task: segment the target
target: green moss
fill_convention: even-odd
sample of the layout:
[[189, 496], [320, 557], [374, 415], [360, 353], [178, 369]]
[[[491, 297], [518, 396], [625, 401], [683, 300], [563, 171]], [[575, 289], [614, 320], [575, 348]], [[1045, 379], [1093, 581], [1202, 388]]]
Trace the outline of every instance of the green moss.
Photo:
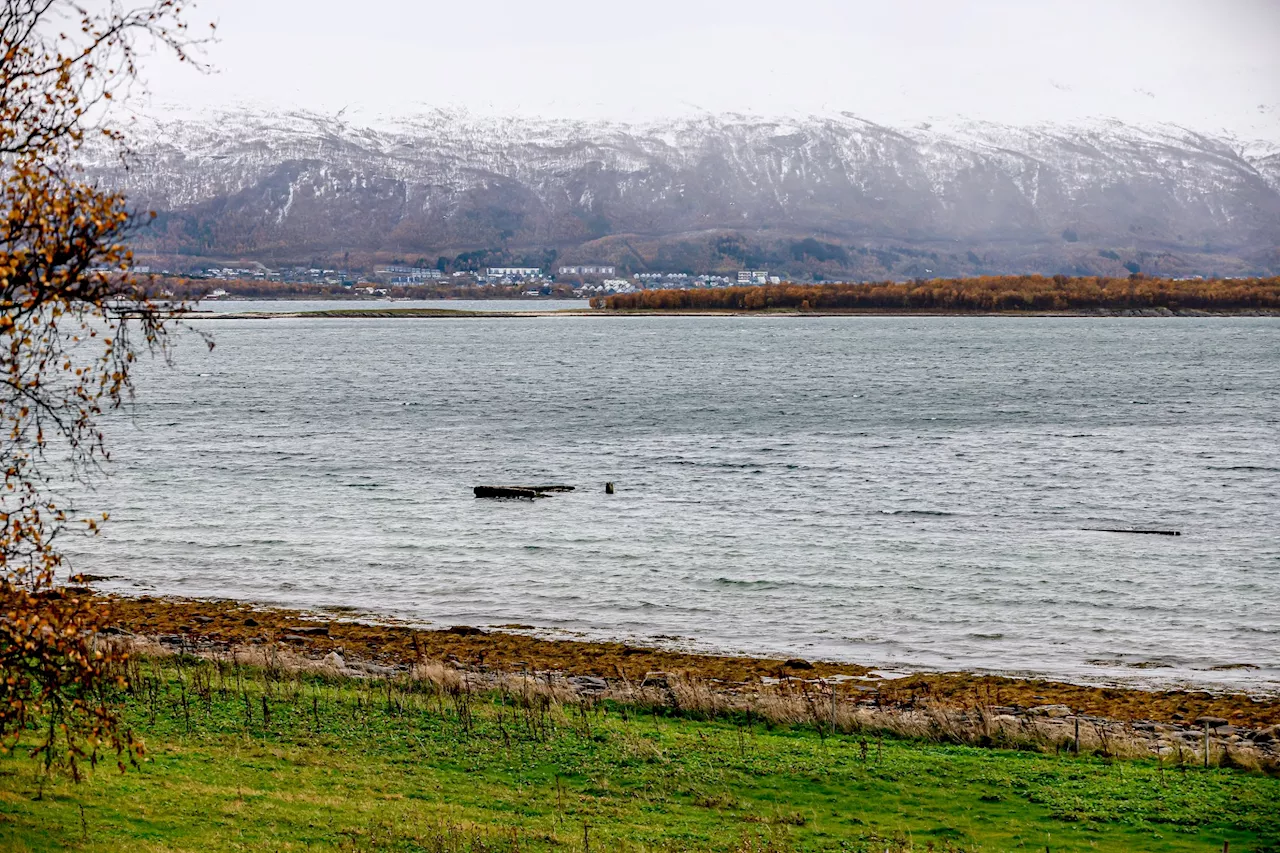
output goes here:
[[1121, 762], [873, 738], [865, 754], [858, 737], [821, 737], [815, 732], [620, 713], [619, 708], [563, 709], [510, 695], [466, 698], [423, 685], [410, 689], [316, 679], [272, 681], [260, 672], [232, 672], [203, 665], [182, 672], [152, 667], [126, 702], [126, 718], [145, 735], [150, 751], [144, 766], [122, 774], [101, 767], [85, 785], [54, 778], [41, 785], [32, 762], [20, 757], [0, 758], [0, 849], [24, 851], [209, 850], [583, 850], [602, 850], [847, 850], [1212, 851], [1230, 841], [1232, 851], [1280, 851], [1280, 780], [1229, 770], [1163, 767], [1152, 761]]

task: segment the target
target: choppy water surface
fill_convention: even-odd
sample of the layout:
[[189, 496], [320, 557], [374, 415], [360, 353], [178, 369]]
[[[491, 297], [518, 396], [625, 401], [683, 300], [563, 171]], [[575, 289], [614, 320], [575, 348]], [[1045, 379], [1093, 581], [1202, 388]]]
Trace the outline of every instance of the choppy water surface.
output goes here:
[[[218, 339], [211, 354], [191, 338], [181, 347], [176, 368], [147, 370], [134, 416], [114, 424], [114, 479], [82, 503], [113, 513], [105, 535], [77, 545], [76, 569], [117, 576], [116, 589], [354, 608], [425, 623], [529, 626], [596, 637], [638, 637], [714, 649], [841, 659], [887, 666], [1030, 672], [1082, 680], [1181, 681], [1280, 691], [1280, 324], [1271, 319], [745, 318], [551, 318], [213, 321], [201, 325]], [[475, 501], [472, 484], [567, 481], [581, 490], [534, 503]], [[1179, 529], [1181, 537], [1135, 536], [1082, 530], [1135, 525]]]

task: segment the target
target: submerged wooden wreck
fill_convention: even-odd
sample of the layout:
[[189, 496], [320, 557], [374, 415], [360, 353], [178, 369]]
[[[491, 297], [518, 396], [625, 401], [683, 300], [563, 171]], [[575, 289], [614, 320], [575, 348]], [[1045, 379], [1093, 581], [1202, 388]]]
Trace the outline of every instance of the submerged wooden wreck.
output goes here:
[[535, 486], [513, 485], [498, 486], [488, 485], [478, 485], [473, 488], [475, 498], [502, 499], [518, 499], [533, 500], [550, 494], [574, 491], [576, 487], [568, 485], [549, 485]]

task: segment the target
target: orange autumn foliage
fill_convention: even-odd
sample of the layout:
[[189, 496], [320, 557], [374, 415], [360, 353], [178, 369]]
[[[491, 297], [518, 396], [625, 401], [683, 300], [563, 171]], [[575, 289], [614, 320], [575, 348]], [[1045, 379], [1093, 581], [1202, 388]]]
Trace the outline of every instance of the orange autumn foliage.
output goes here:
[[65, 563], [58, 539], [75, 527], [94, 533], [103, 517], [78, 519], [60, 497], [68, 483], [90, 478], [107, 455], [99, 418], [131, 394], [131, 371], [140, 352], [165, 352], [170, 320], [147, 296], [148, 283], [132, 274], [125, 241], [136, 221], [122, 198], [84, 181], [74, 157], [90, 137], [120, 146], [123, 138], [100, 124], [106, 103], [136, 76], [135, 40], [143, 37], [168, 46], [184, 59], [187, 44], [177, 0], [159, 0], [130, 11], [116, 3], [82, 6], [72, 0], [0, 0], [0, 466], [5, 472], [0, 491], [0, 747], [12, 749], [25, 729], [36, 732], [27, 749], [49, 769], [61, 764], [79, 779], [82, 763], [95, 764], [103, 750], [114, 752], [121, 767], [141, 746], [119, 726], [109, 696], [119, 683], [116, 652], [99, 639], [104, 616], [88, 599], [60, 585]]
[[861, 284], [799, 285], [795, 284], [679, 290], [655, 290], [593, 298], [592, 306], [614, 310], [740, 311], [793, 310], [828, 312], [889, 312], [956, 313], [1114, 311], [1152, 309], [1219, 311], [1280, 310], [1280, 278], [1227, 280], [1174, 280], [1136, 276], [1125, 279], [1029, 275]]

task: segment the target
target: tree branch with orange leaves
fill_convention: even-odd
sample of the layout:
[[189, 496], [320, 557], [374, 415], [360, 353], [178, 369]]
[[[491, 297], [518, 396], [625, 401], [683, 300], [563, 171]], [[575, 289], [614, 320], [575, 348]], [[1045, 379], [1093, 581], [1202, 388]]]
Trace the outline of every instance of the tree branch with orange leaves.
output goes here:
[[127, 401], [133, 393], [132, 372], [139, 356], [149, 352], [167, 358], [174, 329], [171, 309], [153, 299], [154, 283], [134, 274], [128, 239], [141, 220], [128, 209], [125, 197], [86, 182], [75, 160], [87, 140], [103, 138], [126, 154], [126, 138], [110, 126], [109, 101], [138, 79], [143, 39], [187, 62], [200, 41], [192, 37], [185, 19], [187, 2], [160, 0], [132, 8], [113, 0], [90, 6], [71, 0], [0, 0], [0, 466], [5, 474], [0, 490], [0, 747], [14, 748], [28, 731], [39, 732], [24, 746], [50, 770], [65, 766], [75, 778], [106, 753], [113, 753], [121, 769], [141, 751], [141, 743], [121, 727], [111, 698], [123, 685], [122, 653], [103, 639], [105, 614], [89, 600], [59, 584], [66, 562], [56, 543], [73, 526], [95, 533], [102, 518], [80, 518], [59, 498], [61, 484], [91, 478], [108, 455], [100, 422], [105, 413]]

